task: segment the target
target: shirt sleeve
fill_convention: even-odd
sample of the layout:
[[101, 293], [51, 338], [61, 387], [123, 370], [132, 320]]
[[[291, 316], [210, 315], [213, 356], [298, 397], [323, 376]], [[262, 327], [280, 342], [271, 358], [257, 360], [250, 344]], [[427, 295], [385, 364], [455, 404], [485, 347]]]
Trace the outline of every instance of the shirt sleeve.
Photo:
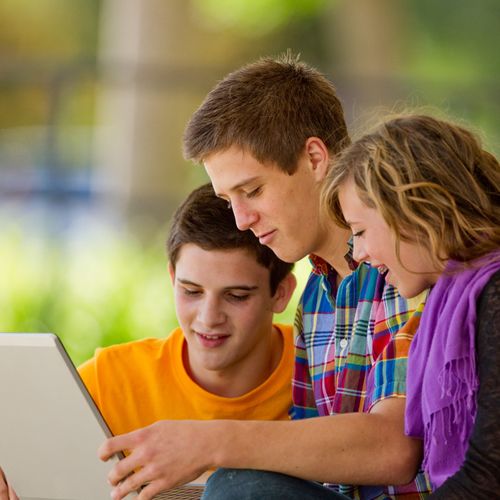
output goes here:
[[[367, 388], [367, 412], [378, 402], [391, 397], [406, 397], [406, 381], [408, 354], [412, 339], [419, 325], [421, 316], [427, 295], [427, 291], [418, 297], [418, 301], [410, 304], [400, 297], [395, 297], [391, 309], [397, 310], [397, 314], [392, 314], [391, 324], [385, 320], [376, 322], [374, 330], [374, 351], [375, 362], [368, 377]], [[386, 306], [387, 301], [383, 301], [378, 307], [384, 312], [378, 314], [387, 317]], [[388, 336], [388, 341], [384, 338]]]
[[476, 335], [476, 350], [479, 384], [477, 404], [477, 413], [464, 463], [460, 469], [443, 483], [431, 496], [436, 499], [457, 500], [473, 498], [477, 500], [498, 498], [500, 488], [500, 348], [500, 272], [497, 272], [486, 285], [479, 299], [477, 308]]
[[294, 324], [294, 354], [295, 358], [292, 382], [292, 394], [293, 404], [290, 414], [292, 419], [296, 420], [318, 416], [318, 412], [315, 401], [311, 378], [303, 328], [302, 314], [303, 308], [301, 299], [297, 309]]

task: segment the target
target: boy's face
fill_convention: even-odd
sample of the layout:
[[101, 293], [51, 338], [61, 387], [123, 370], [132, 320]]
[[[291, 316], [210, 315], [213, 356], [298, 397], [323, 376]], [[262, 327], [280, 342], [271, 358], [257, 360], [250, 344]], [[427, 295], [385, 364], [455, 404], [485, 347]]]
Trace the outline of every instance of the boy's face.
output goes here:
[[273, 313], [282, 311], [286, 306], [289, 297], [281, 298], [279, 291], [272, 298], [269, 281], [269, 270], [257, 263], [256, 258], [245, 249], [223, 250], [205, 250], [194, 244], [189, 243], [181, 248], [174, 272], [171, 268], [177, 316], [188, 345], [189, 367], [196, 380], [202, 380], [204, 373], [216, 371], [229, 376], [259, 365], [271, 342]]
[[320, 186], [325, 173], [315, 168], [309, 154], [304, 153], [300, 158], [296, 172], [292, 176], [279, 169], [276, 165], [260, 163], [250, 154], [237, 147], [232, 147], [227, 150], [210, 155], [203, 163], [212, 182], [216, 194], [231, 203], [239, 230], [251, 229], [261, 243], [271, 248], [278, 257], [287, 262], [296, 262], [310, 253], [316, 253], [324, 243], [320, 222]]

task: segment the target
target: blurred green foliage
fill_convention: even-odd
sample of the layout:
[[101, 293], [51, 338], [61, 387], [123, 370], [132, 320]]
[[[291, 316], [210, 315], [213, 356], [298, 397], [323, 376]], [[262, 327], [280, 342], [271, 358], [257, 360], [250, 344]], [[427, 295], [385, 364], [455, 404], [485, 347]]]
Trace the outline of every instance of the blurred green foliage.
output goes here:
[[[101, 0], [38, 0], [34, 2], [30, 0], [1, 0], [0, 5], [0, 108], [0, 128], [41, 125], [47, 122], [51, 112], [47, 94], [51, 92], [51, 88], [69, 81], [71, 85], [66, 91], [70, 90], [74, 97], [61, 112], [61, 123], [87, 124], [94, 121], [95, 81], [88, 81], [89, 75], [84, 72], [94, 66], [97, 58], [98, 31], [99, 25], [98, 19]], [[75, 83], [75, 75], [79, 75], [79, 81]]]
[[[71, 242], [51, 239], [24, 232], [3, 220], [0, 236], [0, 272], [2, 279], [0, 290], [0, 331], [33, 332], [55, 332], [61, 339], [76, 365], [93, 356], [94, 348], [146, 337], [165, 337], [177, 324], [172, 290], [162, 238], [146, 246], [130, 235], [110, 235], [89, 240], [82, 238]], [[276, 317], [277, 321], [292, 323], [300, 290], [308, 273], [308, 264], [304, 261], [297, 266], [297, 275], [300, 283], [287, 310]]]
[[469, 126], [479, 127], [484, 135], [487, 148], [500, 155], [500, 144], [498, 140], [500, 132], [500, 59], [497, 54], [500, 41], [500, 2], [496, 0], [482, 0], [478, 3], [467, 0], [402, 0], [407, 26], [407, 36], [402, 42], [407, 48], [407, 56], [401, 72], [405, 75], [406, 87], [412, 89], [410, 96], [419, 95], [419, 104], [430, 104], [437, 107], [461, 120], [466, 120]]
[[254, 37], [281, 28], [295, 18], [302, 21], [308, 18], [315, 17], [326, 4], [326, 0], [283, 0], [272, 2], [265, 0], [254, 0], [250, 1], [240, 0], [192, 0], [193, 7], [196, 11], [197, 17], [203, 24], [214, 30], [231, 27], [242, 31], [248, 36]]
[[78, 364], [92, 355], [96, 346], [103, 346], [147, 336], [164, 336], [176, 325], [174, 308], [165, 257], [154, 247], [146, 248], [130, 237], [101, 238], [97, 241], [66, 243], [23, 233], [19, 230], [10, 228], [0, 234], [0, 264], [4, 283], [0, 290], [0, 331], [54, 332], [60, 336], [74, 361]]
[[500, 59], [498, 55], [498, 46], [500, 34], [500, 2], [496, 0], [482, 0], [478, 3], [467, 0], [444, 0], [437, 2], [433, 0], [404, 0], [410, 32], [406, 44], [410, 44], [412, 56], [406, 65], [406, 72], [433, 81], [459, 82], [469, 84], [474, 81], [497, 83], [500, 73]]
[[98, 36], [98, 16], [101, 0], [43, 0], [1, 0], [0, 5], [0, 47], [8, 47], [10, 51], [2, 53], [4, 58], [8, 56], [18, 59], [27, 57], [33, 60], [38, 57], [63, 60], [75, 57], [88, 57], [95, 58]]
[[[149, 336], [164, 337], [176, 324], [162, 235], [147, 244], [129, 234], [116, 233], [97, 237], [67, 238], [29, 231], [2, 218], [0, 222], [0, 331], [52, 331], [60, 335], [76, 364], [91, 356], [95, 347]], [[92, 168], [91, 140], [96, 119], [96, 96], [101, 83], [97, 65], [100, 17], [103, 0], [1, 0], [0, 12], [0, 176], [5, 166], [15, 172], [45, 164], [53, 139], [57, 139], [58, 166], [65, 169]], [[403, 106], [431, 106], [484, 130], [488, 147], [499, 153], [500, 117], [499, 78], [500, 0], [394, 0], [390, 18], [400, 29], [394, 52], [398, 56], [393, 73], [383, 83], [391, 88]], [[232, 52], [246, 62], [262, 55], [277, 54], [288, 48], [301, 53], [303, 60], [343, 78], [338, 49], [328, 36], [338, 22], [352, 29], [352, 20], [344, 17], [349, 0], [189, 0], [189, 11], [201, 30], [228, 37], [221, 47], [235, 46]], [[303, 261], [297, 267], [299, 282], [294, 298], [281, 320], [291, 322], [299, 293], [307, 274], [308, 264]], [[152, 79], [154, 92], [160, 92], [167, 83]], [[204, 50], [200, 50], [199, 66], [209, 66]], [[345, 109], [349, 113], [356, 104], [355, 92]], [[367, 37], [380, 35], [373, 23]], [[186, 187], [191, 183], [193, 174], [186, 172]], [[351, 57], [348, 43], [344, 59]], [[366, 78], [365, 86], [378, 84]], [[30, 177], [24, 181], [29, 192]], [[240, 64], [227, 61], [232, 68]], [[180, 145], [181, 137], [171, 141]]]

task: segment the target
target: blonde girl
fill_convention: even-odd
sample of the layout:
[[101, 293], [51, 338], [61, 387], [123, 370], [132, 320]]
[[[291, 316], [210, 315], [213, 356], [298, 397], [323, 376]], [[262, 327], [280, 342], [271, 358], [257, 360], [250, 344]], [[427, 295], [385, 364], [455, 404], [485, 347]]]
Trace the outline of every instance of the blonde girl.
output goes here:
[[407, 297], [413, 297], [427, 288], [431, 289], [409, 355], [407, 376], [406, 435], [423, 440], [424, 466], [435, 489], [432, 497], [451, 499], [467, 498], [482, 499], [498, 498], [500, 488], [500, 167], [497, 159], [482, 148], [478, 139], [466, 129], [428, 116], [415, 115], [393, 119], [354, 143], [337, 158], [330, 172], [323, 198], [326, 209], [337, 222], [351, 229], [354, 237], [354, 259], [368, 261]]

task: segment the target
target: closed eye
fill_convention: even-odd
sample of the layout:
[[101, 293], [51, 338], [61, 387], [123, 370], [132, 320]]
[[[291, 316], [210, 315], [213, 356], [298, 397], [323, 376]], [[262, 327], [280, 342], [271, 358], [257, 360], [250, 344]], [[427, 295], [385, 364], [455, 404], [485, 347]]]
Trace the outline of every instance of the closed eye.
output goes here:
[[230, 300], [238, 302], [243, 302], [247, 300], [250, 296], [250, 294], [238, 295], [239, 294], [230, 293], [227, 295], [229, 299]]
[[365, 231], [363, 230], [359, 230], [361, 231], [353, 232], [353, 237], [359, 237], [363, 235]]
[[245, 194], [247, 198], [252, 198], [258, 196], [261, 192], [262, 190], [261, 185], [253, 190]]

